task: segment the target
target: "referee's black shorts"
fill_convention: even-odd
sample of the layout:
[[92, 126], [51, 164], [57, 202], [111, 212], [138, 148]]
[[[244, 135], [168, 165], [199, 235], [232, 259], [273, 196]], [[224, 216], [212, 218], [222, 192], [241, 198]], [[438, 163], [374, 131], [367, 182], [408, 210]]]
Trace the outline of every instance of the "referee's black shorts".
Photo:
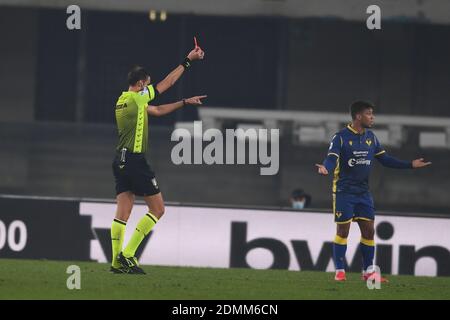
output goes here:
[[148, 196], [160, 193], [160, 190], [156, 180], [155, 175], [150, 166], [147, 162], [144, 154], [131, 153], [127, 151], [117, 151], [112, 166], [115, 179], [116, 191], [116, 195], [125, 192], [130, 191], [134, 194], [140, 196]]

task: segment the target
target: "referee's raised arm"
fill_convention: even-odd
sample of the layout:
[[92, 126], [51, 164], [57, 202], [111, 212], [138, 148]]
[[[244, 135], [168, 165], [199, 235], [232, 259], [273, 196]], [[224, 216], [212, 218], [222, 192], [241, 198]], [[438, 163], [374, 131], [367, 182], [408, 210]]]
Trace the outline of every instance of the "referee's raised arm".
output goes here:
[[203, 59], [205, 54], [203, 50], [199, 47], [195, 47], [187, 56], [184, 61], [171, 72], [161, 81], [156, 85], [156, 89], [160, 94], [164, 92], [174, 85], [176, 81], [180, 78], [184, 71], [191, 66], [192, 61], [199, 60]]

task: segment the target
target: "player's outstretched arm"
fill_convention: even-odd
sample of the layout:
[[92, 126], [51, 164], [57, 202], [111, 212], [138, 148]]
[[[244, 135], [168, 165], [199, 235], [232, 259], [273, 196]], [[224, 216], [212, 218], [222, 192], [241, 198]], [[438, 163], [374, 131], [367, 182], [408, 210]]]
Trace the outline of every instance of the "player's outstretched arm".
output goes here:
[[202, 60], [204, 57], [204, 52], [200, 47], [196, 47], [191, 51], [183, 62], [183, 63], [178, 66], [171, 72], [161, 81], [156, 85], [156, 89], [160, 94], [166, 91], [175, 84], [175, 82], [179, 79], [186, 69], [190, 67], [192, 61], [198, 60]]
[[407, 161], [401, 160], [387, 154], [387, 153], [384, 152], [376, 157], [377, 159], [383, 166], [391, 168], [400, 169], [412, 169], [425, 167], [432, 164], [430, 163], [432, 162], [425, 162], [423, 158], [416, 159], [412, 161]]
[[425, 163], [424, 158], [420, 158], [412, 161], [412, 168], [422, 168], [428, 166], [432, 164], [432, 162], [426, 162]]
[[322, 175], [328, 175], [328, 171], [324, 165], [320, 164], [315, 164], [315, 165], [318, 169], [318, 173]]
[[174, 103], [157, 106], [154, 106], [150, 105], [147, 107], [147, 111], [149, 115], [158, 117], [161, 116], [165, 115], [174, 111], [184, 106], [185, 105], [192, 105], [196, 106], [198, 105], [202, 105], [202, 103], [201, 99], [203, 99], [207, 97], [206, 95], [202, 95], [200, 96], [196, 96], [179, 101]]
[[337, 154], [333, 153], [329, 153], [322, 164], [315, 164], [315, 165], [318, 169], [318, 173], [322, 175], [328, 175], [329, 172], [333, 172], [335, 170], [339, 156]]
[[341, 149], [343, 142], [342, 138], [339, 134], [335, 134], [333, 137], [329, 147], [327, 156], [323, 162], [322, 164], [315, 164], [318, 169], [318, 173], [322, 175], [328, 175], [329, 172], [333, 172], [338, 164], [338, 160], [340, 156]]

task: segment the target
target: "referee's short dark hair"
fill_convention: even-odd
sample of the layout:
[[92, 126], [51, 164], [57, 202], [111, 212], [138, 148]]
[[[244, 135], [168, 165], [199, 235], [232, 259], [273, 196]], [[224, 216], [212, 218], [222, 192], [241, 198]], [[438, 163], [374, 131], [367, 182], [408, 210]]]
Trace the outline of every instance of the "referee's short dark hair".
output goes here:
[[356, 119], [356, 115], [360, 113], [361, 113], [367, 109], [374, 109], [374, 105], [372, 103], [365, 101], [356, 101], [352, 103], [350, 107], [350, 112], [353, 120]]
[[128, 74], [128, 84], [131, 85], [135, 85], [138, 81], [142, 80], [146, 80], [149, 76], [149, 74], [143, 67], [139, 66], [134, 66], [130, 71]]

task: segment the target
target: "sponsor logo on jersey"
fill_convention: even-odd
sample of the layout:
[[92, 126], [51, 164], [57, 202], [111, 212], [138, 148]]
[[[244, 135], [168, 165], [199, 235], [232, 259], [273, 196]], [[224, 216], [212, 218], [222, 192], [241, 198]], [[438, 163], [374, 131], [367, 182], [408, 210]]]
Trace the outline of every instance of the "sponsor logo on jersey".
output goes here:
[[356, 157], [367, 157], [369, 153], [369, 151], [353, 151], [353, 155]]
[[365, 165], [369, 166], [371, 164], [371, 160], [365, 159], [364, 158], [358, 159], [357, 159], [352, 158], [348, 160], [348, 164], [350, 167], [354, 167], [356, 165]]

